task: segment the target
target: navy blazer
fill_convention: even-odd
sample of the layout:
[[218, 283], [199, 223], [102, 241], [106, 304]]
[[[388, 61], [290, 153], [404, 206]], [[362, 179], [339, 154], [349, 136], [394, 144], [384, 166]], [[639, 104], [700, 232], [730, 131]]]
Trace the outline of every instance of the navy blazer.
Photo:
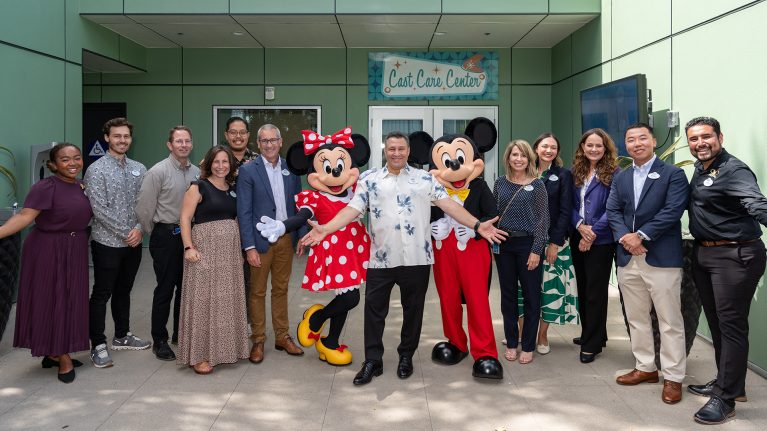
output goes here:
[[[256, 229], [256, 225], [260, 220], [261, 216], [265, 215], [274, 219], [276, 215], [276, 207], [274, 197], [262, 156], [251, 161], [246, 163], [239, 168], [236, 187], [237, 199], [237, 211], [240, 230], [242, 248], [246, 249], [254, 246], [259, 253], [266, 253], [271, 245]], [[280, 156], [280, 163], [282, 168], [285, 193], [285, 202], [288, 218], [296, 214], [295, 195], [301, 191], [301, 179], [288, 171], [286, 161]], [[291, 232], [294, 248], [298, 239], [298, 232]]]
[[[683, 257], [680, 219], [687, 206], [689, 198], [689, 186], [683, 170], [678, 167], [668, 164], [656, 158], [644, 183], [636, 209], [634, 203], [634, 186], [633, 167], [626, 168], [614, 177], [607, 205], [608, 218], [616, 243], [624, 234], [641, 231], [651, 239], [642, 241], [647, 251], [646, 260], [649, 265], [656, 267], [672, 268], [683, 267]], [[617, 264], [622, 267], [628, 264], [632, 256], [622, 245], [617, 244]], [[652, 179], [653, 174], [657, 174], [657, 178]]]
[[584, 220], [580, 217], [579, 213], [581, 202], [581, 191], [582, 187], [574, 187], [574, 176], [573, 179], [573, 202], [571, 223], [574, 230], [581, 220], [587, 225], [591, 226], [593, 231], [597, 236], [593, 244], [598, 245], [610, 244], [614, 242], [612, 233], [610, 229], [606, 211], [606, 205], [610, 190], [610, 186], [605, 185], [595, 177], [590, 184], [586, 192], [585, 197]]
[[544, 183], [548, 197], [548, 205], [550, 221], [548, 234], [550, 243], [553, 243], [563, 247], [566, 238], [570, 230], [570, 221], [573, 203], [572, 196], [573, 191], [571, 171], [553, 164], [541, 179]]

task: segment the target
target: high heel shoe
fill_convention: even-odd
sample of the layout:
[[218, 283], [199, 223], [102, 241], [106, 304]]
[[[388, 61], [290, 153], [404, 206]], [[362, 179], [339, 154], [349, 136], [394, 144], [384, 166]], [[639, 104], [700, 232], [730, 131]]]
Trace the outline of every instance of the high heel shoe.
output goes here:
[[319, 359], [326, 362], [331, 365], [340, 366], [349, 365], [352, 361], [352, 354], [346, 345], [341, 345], [335, 349], [330, 349], [324, 346], [322, 339], [316, 341], [315, 345], [316, 349], [319, 354]]
[[[48, 356], [44, 356], [41, 363], [42, 367], [43, 368], [47, 368], [58, 367], [60, 362], [52, 359]], [[80, 361], [75, 359], [72, 359], [72, 363], [74, 367], [79, 367], [83, 365], [84, 364]]]
[[318, 331], [312, 331], [310, 328], [309, 320], [314, 313], [324, 308], [324, 306], [320, 304], [314, 304], [305, 311], [302, 320], [299, 324], [297, 330], [297, 339], [302, 346], [308, 347], [314, 344], [320, 337], [324, 327], [324, 323]]
[[72, 368], [69, 372], [65, 373], [58, 373], [57, 376], [58, 380], [66, 384], [71, 383], [75, 380], [76, 373], [74, 368]]

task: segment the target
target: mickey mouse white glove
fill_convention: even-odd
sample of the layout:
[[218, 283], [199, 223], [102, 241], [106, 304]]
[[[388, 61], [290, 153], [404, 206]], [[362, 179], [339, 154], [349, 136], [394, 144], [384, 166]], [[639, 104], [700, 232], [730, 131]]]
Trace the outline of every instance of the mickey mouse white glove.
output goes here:
[[459, 224], [455, 226], [454, 225], [454, 229], [458, 243], [465, 246], [472, 237], [473, 239], [475, 235], [473, 229], [467, 227]]
[[262, 236], [267, 239], [271, 243], [275, 243], [279, 237], [283, 235], [286, 231], [284, 223], [280, 221], [278, 221], [266, 216], [262, 216], [260, 220], [262, 222], [257, 223], [256, 227]]
[[449, 235], [450, 229], [450, 224], [447, 219], [443, 217], [431, 223], [431, 233], [433, 238], [438, 241], [444, 240]]

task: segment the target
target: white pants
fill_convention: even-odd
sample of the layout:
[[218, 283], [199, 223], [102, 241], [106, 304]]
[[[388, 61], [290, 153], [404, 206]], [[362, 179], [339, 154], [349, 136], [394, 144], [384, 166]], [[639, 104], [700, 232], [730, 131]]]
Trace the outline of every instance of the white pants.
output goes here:
[[682, 272], [682, 268], [661, 268], [647, 265], [645, 255], [633, 256], [626, 266], [618, 268], [618, 280], [623, 299], [631, 337], [631, 346], [636, 362], [635, 369], [646, 372], [656, 371], [654, 344], [650, 312], [654, 304], [657, 315], [661, 342], [660, 361], [664, 379], [681, 383], [684, 378], [686, 370], [686, 358], [684, 324], [682, 316], [680, 295]]

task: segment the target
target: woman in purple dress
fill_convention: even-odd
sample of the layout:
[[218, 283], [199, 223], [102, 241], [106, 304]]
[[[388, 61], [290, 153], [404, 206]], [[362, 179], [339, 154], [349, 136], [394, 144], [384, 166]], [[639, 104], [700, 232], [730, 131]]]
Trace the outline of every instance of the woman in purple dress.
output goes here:
[[29, 191], [22, 210], [0, 227], [0, 238], [14, 234], [35, 221], [35, 225], [25, 240], [22, 253], [14, 339], [13, 347], [30, 348], [33, 356], [43, 356], [42, 368], [58, 367], [58, 380], [70, 384], [75, 378], [74, 368], [83, 364], [71, 358], [69, 352], [89, 350], [88, 321], [88, 246], [86, 229], [92, 214], [83, 185], [77, 178], [83, 167], [82, 152], [73, 144], [61, 143], [50, 149], [48, 167], [55, 175], [37, 182]]

